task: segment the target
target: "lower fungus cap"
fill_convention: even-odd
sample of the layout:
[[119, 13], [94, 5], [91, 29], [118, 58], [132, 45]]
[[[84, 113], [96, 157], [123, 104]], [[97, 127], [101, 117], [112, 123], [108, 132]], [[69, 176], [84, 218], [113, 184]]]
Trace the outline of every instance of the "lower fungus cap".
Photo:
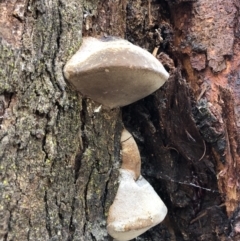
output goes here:
[[158, 224], [164, 219], [167, 213], [167, 209], [165, 205], [149, 183], [141, 176], [136, 182], [133, 178], [132, 172], [128, 170], [120, 169], [120, 185], [113, 203], [109, 210], [109, 214], [107, 222], [108, 223], [107, 228], [108, 232], [111, 236], [119, 241], [126, 241], [135, 238], [145, 232], [149, 229]]
[[163, 85], [168, 78], [169, 75], [160, 62], [151, 54], [147, 51], [122, 39], [117, 39], [106, 41], [90, 37], [85, 37], [79, 50], [67, 63], [64, 68], [64, 74], [66, 78], [75, 89], [83, 95], [92, 99], [107, 107], [113, 108], [127, 105], [147, 96], [155, 91]]

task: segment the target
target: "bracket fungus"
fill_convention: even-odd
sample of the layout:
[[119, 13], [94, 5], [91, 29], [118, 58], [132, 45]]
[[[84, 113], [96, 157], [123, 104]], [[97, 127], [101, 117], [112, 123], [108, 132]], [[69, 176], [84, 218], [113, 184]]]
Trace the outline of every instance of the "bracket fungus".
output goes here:
[[90, 98], [106, 107], [114, 108], [124, 106], [132, 103], [147, 96], [155, 91], [163, 85], [168, 78], [169, 75], [160, 62], [149, 52], [123, 39], [110, 37], [99, 39], [91, 37], [84, 37], [81, 47], [77, 52], [67, 63], [64, 68], [64, 74], [69, 83], [84, 96]]
[[[164, 203], [151, 186], [140, 174], [140, 155], [136, 144], [130, 133], [126, 130], [124, 130], [121, 137], [123, 158], [123, 163], [120, 172], [119, 182], [120, 182], [116, 196], [110, 208], [107, 223], [107, 229], [109, 234], [118, 241], [126, 241], [135, 238], [161, 222], [165, 217], [167, 213], [167, 209]], [[135, 155], [131, 155], [134, 151]], [[134, 141], [135, 145], [132, 145]]]
[[[66, 64], [64, 68], [64, 76], [73, 87], [84, 96], [88, 97], [106, 107], [111, 108], [121, 107], [132, 103], [149, 95], [161, 87], [167, 81], [169, 75], [160, 62], [151, 54], [147, 51], [123, 39], [110, 37], [106, 38], [98, 39], [91, 37], [85, 37], [80, 48], [77, 52]], [[121, 138], [122, 148], [122, 165], [120, 169], [119, 186], [116, 196], [113, 203], [110, 208], [107, 223], [107, 228], [108, 232], [111, 236], [119, 241], [126, 241], [134, 238], [138, 236], [159, 223], [164, 219], [167, 213], [167, 209], [163, 202], [151, 186], [141, 175], [141, 160], [137, 145], [132, 136], [127, 130], [123, 130]]]
[[122, 160], [122, 165], [121, 167], [122, 169], [126, 169], [132, 172], [132, 173], [134, 180], [137, 180], [139, 177], [141, 173], [141, 160], [140, 153], [139, 153], [137, 145], [131, 134], [125, 129], [124, 129], [121, 135], [121, 142], [122, 148], [121, 152]]

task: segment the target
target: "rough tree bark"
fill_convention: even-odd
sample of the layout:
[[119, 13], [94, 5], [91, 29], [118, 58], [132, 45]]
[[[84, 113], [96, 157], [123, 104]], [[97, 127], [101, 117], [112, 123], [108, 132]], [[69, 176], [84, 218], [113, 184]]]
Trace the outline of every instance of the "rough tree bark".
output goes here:
[[[108, 211], [117, 189], [118, 171], [120, 163], [120, 148], [119, 141], [120, 133], [124, 125], [132, 132], [139, 146], [142, 158], [143, 174], [153, 185], [168, 207], [169, 213], [165, 221], [137, 239], [153, 241], [166, 240], [176, 241], [187, 240], [239, 240], [240, 230], [239, 196], [240, 134], [240, 93], [238, 89], [240, 81], [240, 31], [239, 12], [240, 4], [238, 0], [188, 0], [67, 0], [14, 0], [8, 1], [0, 0], [0, 185], [0, 239], [5, 241], [44, 240], [92, 241], [111, 240], [106, 231], [106, 220]], [[150, 51], [158, 48], [157, 57], [172, 75], [163, 88], [146, 98], [121, 109], [95, 111], [99, 105], [91, 100], [84, 98], [71, 89], [65, 81], [62, 71], [64, 65], [80, 46], [82, 36], [106, 36], [109, 35], [119, 36]]]

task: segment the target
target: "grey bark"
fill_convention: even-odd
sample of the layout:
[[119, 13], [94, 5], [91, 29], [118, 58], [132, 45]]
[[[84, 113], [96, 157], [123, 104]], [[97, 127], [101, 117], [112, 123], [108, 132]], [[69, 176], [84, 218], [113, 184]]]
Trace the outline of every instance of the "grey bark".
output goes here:
[[[68, 87], [63, 76], [62, 69], [66, 61], [80, 46], [82, 35], [83, 11], [85, 6], [83, 2], [75, 1], [57, 1], [22, 1], [0, 2], [0, 6], [2, 10], [2, 21], [5, 16], [4, 11], [12, 18], [4, 21], [11, 21], [7, 27], [1, 22], [0, 71], [1, 114], [0, 178], [1, 199], [0, 203], [0, 240], [104, 240], [106, 233], [105, 225], [108, 202], [108, 190], [112, 192], [117, 176], [118, 153], [114, 148], [114, 144], [117, 140], [117, 130], [119, 110], [94, 112], [98, 105], [90, 101], [84, 100]], [[18, 13], [14, 15], [15, 9]], [[13, 33], [14, 26], [16, 31]]]

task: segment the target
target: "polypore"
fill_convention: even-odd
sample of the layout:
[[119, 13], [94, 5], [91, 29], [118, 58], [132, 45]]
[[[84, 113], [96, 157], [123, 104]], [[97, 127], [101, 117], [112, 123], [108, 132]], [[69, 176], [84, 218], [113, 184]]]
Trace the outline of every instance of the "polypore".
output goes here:
[[126, 170], [131, 171], [131, 172], [133, 176], [134, 180], [136, 180], [139, 178], [141, 170], [141, 160], [137, 145], [131, 134], [125, 129], [122, 132], [121, 137], [121, 141], [122, 149], [121, 153], [122, 159], [122, 164], [121, 168]]
[[134, 45], [127, 41], [119, 38], [112, 38], [98, 39], [91, 37], [85, 37], [79, 51], [67, 62], [64, 68], [64, 75], [71, 85], [84, 96], [88, 97], [101, 104], [104, 106], [112, 108], [124, 106], [143, 98], [152, 93], [162, 86], [168, 78], [169, 75], [160, 62], [151, 54], [147, 51], [139, 47]]
[[128, 131], [124, 130], [121, 137], [122, 149], [122, 166], [120, 170], [119, 187], [115, 198], [110, 208], [107, 223], [107, 228], [108, 232], [111, 236], [119, 241], [126, 241], [135, 238], [160, 222], [164, 219], [167, 213], [167, 209], [165, 205], [149, 183], [140, 175], [140, 162], [141, 164], [140, 155], [137, 146], [132, 136]]
[[[90, 37], [86, 37], [77, 53], [68, 61], [64, 68], [64, 74], [69, 83], [79, 92], [83, 95], [90, 98], [106, 107], [112, 108], [124, 106], [143, 98], [152, 93], [162, 86], [168, 78], [169, 75], [160, 62], [151, 54], [145, 50], [128, 42], [128, 41], [118, 38], [112, 38], [98, 39]], [[113, 203], [109, 211], [108, 223], [107, 228], [110, 235], [120, 241], [129, 240], [136, 237], [163, 220], [167, 212], [167, 208], [151, 186], [141, 175], [141, 158], [136, 143], [131, 135], [128, 131], [124, 130], [121, 137], [122, 149], [122, 165], [120, 171], [119, 183], [119, 188]]]

